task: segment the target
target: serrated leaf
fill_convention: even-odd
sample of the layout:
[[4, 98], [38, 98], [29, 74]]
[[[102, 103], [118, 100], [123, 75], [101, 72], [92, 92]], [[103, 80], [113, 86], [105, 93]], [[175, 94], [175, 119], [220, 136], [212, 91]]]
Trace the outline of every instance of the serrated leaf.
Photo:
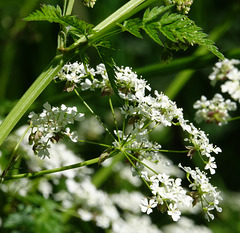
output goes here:
[[73, 31], [77, 31], [79, 35], [86, 35], [92, 32], [91, 30], [93, 27], [92, 23], [91, 25], [82, 20], [77, 19], [77, 17], [68, 15], [66, 16], [62, 16], [62, 12], [60, 7], [59, 6], [55, 7], [51, 5], [42, 5], [41, 10], [41, 11], [38, 10], [30, 14], [28, 17], [24, 18], [24, 20], [29, 21], [47, 21], [51, 23], [58, 23], [66, 27], [71, 26], [69, 29], [71, 33], [71, 31], [72, 31], [74, 35], [76, 33]]
[[95, 26], [94, 25], [86, 23], [85, 21], [77, 19], [76, 16], [71, 16], [70, 15], [62, 17], [61, 22], [63, 24], [66, 26], [70, 26], [72, 27], [80, 33], [80, 34], [84, 35], [88, 34], [86, 33], [92, 30], [91, 29]]
[[123, 25], [119, 24], [118, 25], [125, 31], [127, 31], [137, 37], [142, 39], [143, 38], [140, 32], [140, 29], [142, 25], [141, 20], [142, 19], [136, 18], [132, 19], [129, 20], [125, 21], [124, 21]]
[[169, 14], [171, 13], [168, 12], [164, 14], [159, 21], [161, 25], [164, 25], [171, 24], [177, 21], [179, 22], [183, 19], [186, 19], [186, 16], [184, 15], [173, 13]]
[[225, 57], [220, 53], [212, 40], [208, 39], [208, 35], [201, 31], [203, 29], [198, 26], [191, 20], [185, 16], [176, 14], [170, 14], [166, 13], [160, 20], [158, 25], [159, 27], [159, 31], [170, 40], [176, 43], [180, 43], [179, 42], [193, 45], [196, 44], [204, 46], [211, 52], [221, 59]]
[[62, 14], [61, 8], [59, 6], [55, 7], [51, 5], [47, 5], [43, 4], [41, 8], [41, 12], [40, 10], [37, 10], [29, 15], [29, 16], [23, 19], [26, 21], [47, 21], [53, 23], [51, 22], [59, 23], [61, 18]]
[[159, 37], [159, 31], [156, 26], [158, 25], [153, 23], [151, 24], [145, 24], [143, 27], [144, 31], [156, 42], [160, 45], [163, 46], [163, 44]]
[[163, 13], [167, 11], [175, 5], [167, 5], [169, 6], [154, 7], [154, 8], [150, 10], [149, 8], [144, 12], [143, 19], [143, 23], [146, 23], [153, 20], [158, 16]]

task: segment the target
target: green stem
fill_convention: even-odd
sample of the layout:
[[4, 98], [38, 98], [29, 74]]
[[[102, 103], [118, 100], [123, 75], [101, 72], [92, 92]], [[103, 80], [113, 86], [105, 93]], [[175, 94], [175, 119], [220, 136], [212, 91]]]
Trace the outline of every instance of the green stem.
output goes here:
[[1, 183], [4, 179], [5, 174], [6, 175], [8, 171], [17, 161], [20, 156], [21, 155], [17, 155], [16, 153], [19, 147], [21, 142], [24, 138], [27, 133], [32, 126], [32, 122], [25, 131], [19, 140], [13, 151], [7, 166], [6, 167], [3, 172], [0, 179]]
[[112, 102], [110, 95], [109, 97], [108, 100], [109, 98], [109, 103], [111, 110], [114, 120], [114, 122], [116, 129], [117, 134], [119, 142], [120, 144], [120, 140], [121, 140], [119, 135], [118, 126], [118, 125], [115, 114]]
[[105, 147], [109, 148], [113, 147], [111, 146], [106, 144], [95, 142], [84, 140], [78, 139], [79, 143], [80, 142], [91, 144]]
[[64, 0], [64, 6], [63, 15], [71, 15], [75, 0]]
[[124, 146], [125, 150], [129, 150], [134, 151], [134, 150], [139, 151], [139, 150], [144, 151], [150, 151], [169, 153], [186, 153], [189, 151], [187, 150], [182, 151], [170, 150], [155, 149], [140, 148], [142, 149], [136, 148], [129, 148], [125, 147]]
[[238, 117], [234, 117], [227, 120], [228, 122], [238, 120], [240, 120], [240, 116], [236, 116]]
[[8, 135], [17, 123], [21, 118], [36, 99], [41, 93], [48, 85], [57, 74], [65, 63], [71, 58], [62, 54], [57, 56], [53, 59], [42, 73], [35, 81], [32, 85], [25, 93], [7, 116], [0, 126], [0, 146], [4, 140]]
[[4, 181], [7, 180], [19, 179], [24, 178], [34, 178], [42, 176], [49, 174], [60, 172], [72, 169], [79, 168], [81, 167], [90, 165], [98, 163], [99, 159], [99, 157], [92, 159], [83, 162], [70, 165], [58, 168], [51, 169], [47, 170], [40, 171], [38, 172], [26, 173], [9, 176], [5, 176], [4, 179]]
[[[126, 151], [123, 153], [127, 153], [125, 154], [127, 155], [132, 158], [132, 159], [137, 161], [137, 162], [142, 164], [143, 166], [147, 168], [155, 174], [157, 175], [159, 174], [150, 167], [140, 160], [138, 159], [137, 158]], [[132, 164], [132, 161], [131, 162]], [[140, 175], [141, 177], [141, 174]]]
[[[129, 157], [130, 156], [134, 158], [132, 159], [137, 159], [135, 157], [130, 154], [126, 152], [124, 152], [124, 154], [128, 160], [137, 172], [139, 175], [139, 176], [143, 181], [149, 189], [150, 190], [151, 190], [150, 186], [145, 179], [142, 178], [144, 177], [142, 177], [140, 172], [139, 171], [136, 167], [135, 165]], [[155, 173], [151, 168], [150, 169]]]

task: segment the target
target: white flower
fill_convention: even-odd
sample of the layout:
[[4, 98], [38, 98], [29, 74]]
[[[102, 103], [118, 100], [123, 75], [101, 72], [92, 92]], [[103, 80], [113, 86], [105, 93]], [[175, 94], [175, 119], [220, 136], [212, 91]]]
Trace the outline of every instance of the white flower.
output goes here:
[[213, 157], [209, 157], [209, 160], [205, 167], [206, 170], [209, 169], [211, 174], [215, 174], [215, 170], [217, 167], [215, 160], [215, 158]]
[[223, 93], [229, 93], [230, 96], [235, 100], [239, 102], [240, 102], [240, 85], [239, 80], [235, 81], [233, 81], [229, 80], [231, 81], [226, 81], [225, 83], [221, 85], [221, 89]]
[[168, 215], [170, 215], [174, 221], [178, 221], [180, 217], [181, 213], [182, 212], [178, 209], [176, 204], [173, 204], [171, 202], [168, 208], [170, 209], [167, 211]]
[[78, 140], [78, 135], [76, 131], [71, 132], [69, 127], [68, 126], [65, 130], [65, 132], [62, 132], [69, 137], [73, 142], [77, 142]]
[[203, 209], [206, 213], [206, 216], [209, 221], [209, 216], [212, 220], [214, 217], [210, 212], [210, 210], [214, 210], [215, 208], [218, 212], [222, 212], [222, 208], [218, 206], [220, 200], [222, 199], [219, 192], [216, 191], [216, 187], [212, 186], [209, 181], [209, 179], [203, 171], [202, 173], [198, 167], [194, 170], [193, 170], [189, 167], [184, 167], [180, 164], [179, 163], [179, 167], [183, 169], [189, 175], [189, 179], [191, 179], [192, 180], [190, 185], [189, 186], [191, 189], [197, 192], [198, 200], [201, 201], [202, 207], [203, 205]]
[[141, 210], [141, 211], [145, 213], [145, 211], [148, 215], [153, 211], [152, 208], [155, 208], [157, 205], [157, 201], [154, 199], [150, 199], [149, 202], [147, 198], [143, 198], [142, 200], [142, 204], [140, 204]]
[[[230, 60], [226, 59], [222, 61], [216, 63], [214, 69], [213, 67], [213, 72], [210, 74], [209, 79], [211, 80], [211, 84], [214, 85], [215, 85], [218, 80], [223, 80], [229, 77], [229, 73], [233, 70], [235, 69], [234, 65], [240, 64], [240, 61], [235, 59]], [[231, 78], [231, 73], [230, 75]]]
[[30, 120], [32, 123], [32, 130], [31, 134], [29, 138], [29, 142], [33, 147], [34, 153], [43, 158], [50, 155], [48, 151], [49, 145], [50, 142], [54, 143], [59, 141], [60, 137], [64, 134], [70, 137], [73, 142], [77, 142], [78, 137], [76, 132], [70, 132], [70, 128], [66, 126], [69, 124], [74, 124], [75, 121], [79, 121], [83, 118], [84, 114], [78, 112], [76, 107], [68, 107], [62, 104], [60, 108], [56, 107], [51, 107], [50, 103], [46, 103], [42, 106], [44, 106], [43, 112], [39, 114], [32, 112], [29, 115]]
[[231, 101], [229, 99], [225, 101], [222, 95], [217, 93], [218, 94], [215, 94], [212, 100], [206, 100], [208, 99], [204, 96], [201, 97], [201, 100], [196, 101], [193, 107], [198, 110], [195, 115], [195, 120], [199, 123], [204, 120], [207, 122], [215, 122], [220, 125], [228, 123], [227, 122], [227, 121], [230, 117], [228, 111], [235, 111], [237, 108], [236, 103]]

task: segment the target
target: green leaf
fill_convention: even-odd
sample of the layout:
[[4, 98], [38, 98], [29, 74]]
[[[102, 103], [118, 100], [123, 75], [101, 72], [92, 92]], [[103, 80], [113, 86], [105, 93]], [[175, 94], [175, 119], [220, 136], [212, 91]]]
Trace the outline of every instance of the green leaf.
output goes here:
[[122, 29], [123, 31], [127, 31], [137, 37], [142, 39], [143, 38], [141, 34], [140, 33], [141, 25], [142, 27], [141, 19], [137, 18], [133, 19], [132, 19], [125, 21], [124, 21], [123, 25], [119, 24], [118, 24]]
[[70, 32], [73, 32], [74, 35], [76, 31], [79, 35], [87, 35], [92, 32], [93, 25], [89, 24], [82, 20], [77, 19], [77, 17], [68, 15], [66, 16], [62, 16], [62, 11], [60, 7], [59, 6], [55, 7], [51, 5], [47, 5], [43, 4], [41, 8], [41, 11], [38, 10], [30, 14], [28, 17], [24, 18], [25, 21], [47, 21], [51, 23], [58, 23], [66, 27], [72, 26], [69, 29]]
[[62, 12], [60, 7], [59, 6], [55, 7], [51, 5], [47, 5], [43, 4], [41, 8], [41, 11], [38, 10], [30, 14], [28, 17], [24, 18], [25, 21], [46, 21], [51, 22], [60, 23], [62, 15]]
[[175, 5], [167, 5], [169, 6], [154, 7], [151, 11], [149, 8], [144, 12], [143, 19], [143, 23], [147, 23], [147, 22], [151, 21], [161, 14], [167, 11]]
[[155, 23], [151, 23], [153, 24], [145, 24], [143, 27], [144, 31], [156, 42], [160, 45], [163, 46], [163, 44], [159, 37], [159, 31], [156, 26], [158, 25]]
[[85, 21], [77, 19], [76, 16], [72, 16], [68, 15], [61, 18], [61, 24], [63, 24], [65, 26], [71, 26], [70, 31], [76, 30], [79, 34], [84, 35], [86, 35], [92, 32], [92, 30], [91, 30], [94, 26], [94, 25], [86, 23]]
[[173, 13], [169, 14], [171, 13], [168, 12], [164, 14], [159, 21], [159, 22], [162, 26], [164, 25], [168, 25], [173, 23], [177, 21], [180, 23], [181, 23], [181, 20], [185, 18], [188, 18], [184, 15]]
[[158, 26], [159, 24], [159, 31], [171, 41], [177, 43], [182, 42], [179, 44], [183, 43], [192, 45], [197, 44], [203, 46], [205, 46], [208, 50], [221, 59], [224, 59], [224, 55], [218, 51], [218, 49], [214, 44], [213, 40], [208, 39], [208, 35], [206, 33], [202, 32], [202, 28], [198, 26], [191, 20], [185, 16], [176, 14], [168, 14], [166, 13], [160, 20]]
[[[199, 45], [204, 46], [211, 52], [221, 59], [224, 59], [224, 55], [220, 53], [212, 40], [208, 39], [208, 35], [202, 32], [202, 29], [199, 27], [191, 20], [185, 15], [174, 13], [165, 12], [170, 10], [174, 5], [169, 5], [167, 6], [155, 7], [152, 9], [147, 9], [144, 13], [142, 20], [138, 18], [129, 20], [124, 22], [123, 25], [118, 25], [124, 30], [129, 32], [137, 37], [142, 38], [140, 31], [142, 29], [157, 43], [162, 46], [168, 46], [166, 47], [173, 50], [186, 49], [190, 45], [198, 44]], [[169, 40], [163, 43], [160, 37], [160, 33]], [[164, 12], [165, 14], [161, 16]]]

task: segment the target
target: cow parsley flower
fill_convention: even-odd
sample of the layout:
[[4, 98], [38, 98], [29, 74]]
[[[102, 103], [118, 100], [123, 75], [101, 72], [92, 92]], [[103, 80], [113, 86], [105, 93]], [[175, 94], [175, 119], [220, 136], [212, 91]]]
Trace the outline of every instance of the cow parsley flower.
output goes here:
[[226, 59], [224, 60], [216, 63], [212, 73], [210, 74], [209, 79], [211, 80], [211, 84], [214, 85], [220, 80], [224, 82], [221, 86], [221, 90], [223, 93], [227, 93], [236, 101], [240, 102], [240, 72], [236, 66], [234, 66], [240, 64], [240, 60], [233, 59], [231, 60]]
[[142, 204], [140, 204], [141, 210], [142, 212], [146, 212], [148, 215], [153, 212], [152, 208], [155, 208], [157, 205], [157, 201], [154, 199], [152, 199], [148, 200], [147, 198], [143, 198], [142, 200]]
[[193, 124], [190, 124], [189, 127], [186, 128], [187, 133], [188, 131], [189, 137], [184, 140], [192, 144], [195, 150], [200, 152], [201, 154], [202, 155], [208, 157], [208, 158], [211, 157], [211, 153], [213, 153], [217, 154], [221, 152], [221, 150], [219, 147], [215, 146], [211, 143], [210, 143], [208, 138], [204, 131], [201, 130], [196, 128]]
[[[217, 62], [213, 68], [213, 72], [209, 75], [209, 79], [211, 80], [211, 84], [214, 85], [218, 82], [216, 81], [223, 80], [223, 81], [225, 80], [232, 76], [232, 72], [234, 72], [234, 74], [237, 70], [235, 66], [233, 65], [237, 65], [240, 64], [240, 60], [232, 59], [233, 60], [226, 59], [225, 60]], [[230, 79], [232, 79], [231, 77]]]
[[63, 103], [60, 108], [58, 107], [52, 107], [48, 102], [43, 105], [44, 108], [42, 113], [38, 114], [32, 111], [29, 115], [30, 121], [32, 124], [31, 133], [29, 137], [29, 144], [33, 146], [33, 150], [35, 154], [42, 158], [49, 157], [48, 149], [50, 148], [50, 142], [54, 143], [59, 141], [59, 140], [63, 135], [67, 135], [73, 142], [77, 142], [78, 137], [76, 132], [71, 132], [70, 128], [66, 126], [72, 123], [73, 125], [75, 121], [79, 121], [83, 118], [84, 114], [78, 112], [76, 107], [66, 107]]
[[190, 182], [189, 189], [190, 187], [193, 191], [193, 196], [195, 200], [199, 199], [201, 203], [206, 214], [207, 215], [205, 215], [209, 221], [209, 216], [212, 220], [215, 216], [209, 212], [215, 209], [219, 212], [223, 211], [222, 210], [222, 209], [219, 205], [219, 201], [222, 200], [221, 195], [220, 197], [220, 192], [217, 192], [215, 187], [210, 184], [209, 179], [204, 172], [201, 172], [199, 168], [195, 168], [195, 170], [193, 170], [189, 167], [184, 167], [180, 164], [179, 163], [179, 167], [183, 169], [187, 174], [187, 176]]
[[[208, 137], [205, 132], [197, 128], [191, 123], [184, 119], [183, 110], [177, 107], [177, 104], [169, 99], [166, 95], [155, 90], [152, 95], [150, 86], [145, 79], [140, 78], [130, 67], [114, 67], [115, 75], [115, 85], [114, 92], [108, 77], [104, 64], [100, 64], [94, 69], [76, 62], [75, 67], [79, 66], [79, 71], [73, 69], [69, 63], [64, 69], [66, 70], [56, 76], [56, 80], [60, 79], [71, 83], [70, 88], [78, 88], [82, 91], [100, 89], [102, 96], [111, 95], [117, 90], [119, 96], [124, 100], [124, 104], [120, 108], [124, 121], [124, 126], [120, 131], [117, 126], [114, 131], [113, 140], [111, 149], [114, 153], [119, 151], [124, 154], [131, 167], [133, 176], [140, 176], [147, 184], [153, 196], [150, 198], [144, 198], [140, 205], [141, 211], [150, 214], [156, 206], [163, 212], [167, 212], [175, 222], [181, 217], [181, 207], [189, 207], [198, 201], [195, 195], [189, 195], [186, 189], [183, 188], [181, 179], [172, 177], [168, 174], [161, 172], [158, 173], [143, 162], [147, 160], [156, 163], [161, 163], [159, 152], [161, 149], [161, 145], [155, 142], [150, 141], [150, 133], [158, 126], [164, 127], [179, 126], [188, 135], [185, 140], [188, 144], [189, 154], [193, 155], [196, 150], [205, 164], [205, 169], [210, 171], [211, 175], [215, 173], [216, 166], [215, 159], [212, 155], [213, 153], [218, 154], [222, 149], [210, 143]], [[192, 175], [190, 187], [196, 192], [200, 192], [201, 197], [199, 200], [204, 203], [204, 208], [208, 210], [206, 212], [209, 216], [211, 208], [221, 210], [218, 206], [218, 195], [210, 185], [207, 178], [203, 179], [206, 175], [199, 170], [193, 171], [189, 168], [182, 168]], [[205, 111], [205, 105], [210, 106], [213, 111], [216, 104], [209, 103], [208, 100], [203, 97], [201, 102], [196, 103], [196, 107]], [[233, 109], [234, 105], [229, 102], [225, 102], [221, 100], [220, 96], [215, 96], [215, 102], [220, 102], [220, 107]], [[72, 75], [71, 72], [76, 74], [81, 78], [74, 78], [72, 82], [63, 75]], [[146, 168], [150, 169], [154, 175], [149, 176]], [[71, 132], [65, 130], [64, 132], [73, 138]], [[213, 201], [208, 201], [208, 197], [212, 197]]]
[[228, 111], [234, 111], [238, 108], [237, 107], [236, 103], [231, 101], [232, 100], [225, 100], [222, 95], [217, 93], [218, 94], [215, 94], [212, 100], [209, 100], [204, 96], [201, 97], [201, 100], [196, 101], [193, 106], [197, 111], [195, 115], [195, 120], [199, 123], [204, 120], [205, 121], [210, 123], [211, 122], [215, 122], [219, 125], [222, 125], [227, 123], [227, 121], [230, 117]]
[[[150, 183], [150, 187], [153, 195], [154, 195], [151, 200], [155, 200], [151, 202], [154, 204], [150, 205], [145, 197], [143, 207], [141, 206], [142, 213], [148, 211], [148, 209], [151, 209], [156, 206], [155, 204], [157, 203], [162, 212], [168, 210], [167, 213], [171, 216], [174, 221], [177, 221], [180, 217], [181, 214], [180, 207], [184, 206], [189, 207], [191, 206], [193, 199], [188, 195], [186, 190], [181, 186], [181, 180], [180, 178], [174, 179], [169, 176], [170, 175], [162, 174], [154, 175], [150, 177], [149, 178], [146, 171], [142, 172], [142, 177], [146, 182]], [[149, 212], [152, 212], [152, 210], [149, 210]]]

